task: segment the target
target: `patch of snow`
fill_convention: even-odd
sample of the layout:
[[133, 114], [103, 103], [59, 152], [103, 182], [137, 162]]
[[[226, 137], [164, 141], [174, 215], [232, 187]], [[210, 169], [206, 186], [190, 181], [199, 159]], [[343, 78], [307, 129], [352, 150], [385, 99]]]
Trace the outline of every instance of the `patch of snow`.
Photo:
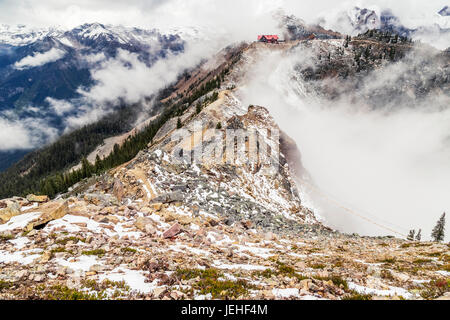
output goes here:
[[217, 268], [222, 269], [226, 269], [230, 270], [237, 269], [241, 269], [251, 271], [263, 271], [267, 269], [268, 267], [256, 265], [244, 264], [225, 264], [219, 261], [220, 260], [215, 260], [214, 262], [214, 266]]
[[32, 263], [35, 259], [39, 258], [41, 255], [36, 253], [42, 252], [42, 249], [31, 249], [33, 250], [18, 251], [12, 252], [4, 251], [0, 250], [0, 263], [6, 263], [6, 264], [10, 263], [17, 262], [23, 265], [27, 265]]
[[233, 243], [233, 242], [228, 235], [224, 235], [222, 240], [217, 240], [220, 235], [214, 232], [208, 232], [207, 236], [206, 237], [211, 243], [220, 246], [224, 246], [222, 245]]
[[162, 221], [160, 216], [154, 213], [147, 217], [149, 217], [151, 219], [156, 223], [157, 223], [159, 228], [162, 228], [167, 229], [171, 227], [171, 225], [167, 223]]
[[138, 231], [126, 231], [122, 224], [118, 224], [116, 225], [115, 225], [114, 229], [119, 236], [119, 238], [127, 237], [131, 239], [131, 238], [138, 239], [141, 237], [142, 237], [143, 233]]
[[312, 253], [309, 255], [314, 256], [328, 256], [328, 255], [321, 253]]
[[34, 204], [27, 206], [25, 206], [21, 207], [21, 210], [22, 212], [25, 211], [36, 208], [38, 207], [38, 203], [34, 203]]
[[17, 249], [21, 249], [29, 243], [31, 241], [27, 238], [25, 237], [21, 237], [16, 239], [10, 240], [8, 241], [13, 244], [14, 244]]
[[155, 153], [157, 157], [160, 158], [162, 154], [162, 151], [159, 149], [158, 149], [154, 151], [154, 155]]
[[194, 298], [194, 300], [211, 300], [212, 298], [212, 294], [208, 293], [210, 294], [204, 295], [196, 295]]
[[275, 295], [276, 298], [284, 298], [295, 297], [299, 297], [299, 289], [295, 288], [278, 289], [274, 288], [273, 290], [272, 288], [272, 294]]
[[196, 231], [200, 230], [200, 228], [197, 224], [191, 223], [190, 228], [192, 229], [190, 230]]
[[114, 232], [108, 229], [102, 228], [100, 223], [86, 217], [70, 215], [63, 216], [63, 218], [51, 221], [43, 230], [50, 231], [57, 228], [63, 228], [67, 231], [71, 233], [75, 233], [80, 231], [82, 229], [77, 225], [74, 223], [85, 223], [88, 230], [94, 233], [105, 233], [109, 236], [113, 236]]
[[197, 255], [203, 256], [207, 256], [211, 254], [211, 253], [205, 250], [200, 249], [192, 247], [186, 246], [187, 245], [175, 244], [177, 245], [172, 245], [167, 248], [170, 250], [171, 250], [182, 253], [186, 253], [186, 250], [191, 252]]
[[225, 279], [233, 281], [237, 281], [237, 278], [233, 275], [228, 273], [224, 273], [223, 275]]
[[428, 283], [432, 281], [430, 280], [419, 280], [413, 279], [412, 282], [419, 284]]
[[251, 253], [256, 256], [260, 257], [264, 259], [268, 259], [270, 257], [274, 255], [271, 249], [255, 247], [249, 246], [237, 245], [239, 252], [244, 252], [246, 251]]
[[149, 179], [147, 179], [148, 185], [150, 186], [151, 190], [155, 196], [157, 193], [153, 185]]
[[326, 300], [328, 299], [321, 298], [315, 297], [317, 296], [309, 295], [303, 295], [305, 296], [301, 296], [300, 300]]
[[380, 266], [384, 264], [382, 263], [368, 263], [364, 261], [359, 259], [355, 259], [354, 261], [365, 265], [372, 266]]
[[303, 259], [307, 258], [307, 255], [299, 254], [291, 252], [288, 253], [288, 254], [294, 257], [298, 258]]
[[146, 283], [145, 280], [148, 279], [144, 276], [142, 271], [132, 270], [125, 267], [119, 267], [109, 272], [99, 275], [99, 280], [102, 281], [105, 279], [108, 279], [112, 281], [124, 281], [134, 291], [141, 292], [146, 294], [151, 292], [158, 287], [158, 280], [156, 280], [151, 283]]
[[354, 290], [359, 293], [362, 294], [368, 294], [380, 296], [401, 296], [406, 299], [410, 299], [413, 295], [406, 290], [402, 288], [395, 287], [389, 286], [390, 290], [381, 290], [377, 289], [369, 288], [351, 282], [348, 283], [349, 289]]
[[58, 258], [59, 259], [55, 259], [55, 260], [59, 265], [67, 267], [73, 270], [78, 272], [82, 271], [86, 272], [87, 271], [94, 265], [99, 264], [99, 262], [95, 256], [87, 256], [83, 255], [81, 256], [76, 258], [72, 257], [67, 260]]
[[201, 171], [197, 165], [198, 164], [195, 164], [192, 166], [192, 170], [198, 175], [202, 174], [201, 173]]
[[16, 229], [22, 229], [26, 227], [29, 223], [38, 218], [41, 214], [41, 212], [30, 212], [32, 213], [28, 213], [12, 217], [8, 223], [0, 225], [0, 232], [9, 231]]

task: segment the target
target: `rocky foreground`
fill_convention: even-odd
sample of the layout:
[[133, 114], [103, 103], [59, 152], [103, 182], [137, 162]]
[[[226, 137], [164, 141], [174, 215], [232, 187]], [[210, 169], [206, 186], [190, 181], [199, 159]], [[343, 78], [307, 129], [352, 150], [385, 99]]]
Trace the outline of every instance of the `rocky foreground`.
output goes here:
[[[338, 299], [449, 299], [449, 247], [443, 244], [410, 242], [389, 238], [364, 238], [345, 235], [303, 226], [303, 232], [263, 232], [256, 221], [244, 220], [230, 224], [227, 219], [203, 214], [197, 216], [178, 213], [166, 204], [141, 205], [137, 203], [119, 206], [114, 204], [114, 197], [96, 195], [85, 199], [70, 198], [58, 208], [48, 209], [48, 204], [29, 203], [26, 199], [14, 199], [22, 205], [23, 213], [14, 217], [5, 225], [0, 225], [2, 233], [0, 243], [0, 299], [7, 299]], [[39, 228], [50, 217], [57, 218]]]

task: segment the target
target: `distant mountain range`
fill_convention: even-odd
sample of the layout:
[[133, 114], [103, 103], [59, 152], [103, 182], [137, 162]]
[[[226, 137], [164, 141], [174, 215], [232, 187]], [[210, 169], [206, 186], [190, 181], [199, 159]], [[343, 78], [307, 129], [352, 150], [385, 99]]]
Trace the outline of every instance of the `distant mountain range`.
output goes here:
[[442, 16], [450, 16], [450, 10], [449, 6], [445, 6], [442, 10], [439, 11], [439, 14]]
[[[45, 125], [61, 133], [65, 128], [64, 119], [76, 110], [64, 109], [64, 105], [57, 106], [54, 102], [63, 102], [70, 99], [77, 99], [80, 95], [79, 89], [86, 89], [94, 85], [91, 70], [107, 59], [116, 57], [119, 48], [137, 56], [140, 61], [151, 67], [158, 59], [164, 58], [169, 54], [177, 54], [184, 51], [185, 41], [177, 34], [163, 34], [157, 30], [148, 30], [92, 23], [83, 25], [67, 31], [52, 28], [46, 29], [30, 29], [24, 26], [0, 26], [0, 119], [23, 125], [32, 125], [45, 119]], [[18, 148], [19, 151], [6, 150], [0, 146], [0, 171], [21, 157], [26, 146]], [[35, 145], [29, 146], [33, 148], [39, 146], [50, 138], [46, 133], [36, 130]]]
[[170, 52], [182, 52], [184, 48], [184, 41], [177, 35], [164, 35], [155, 30], [107, 26], [96, 24], [86, 24], [69, 31], [60, 31], [52, 29], [45, 31], [41, 30], [25, 32], [25, 28], [18, 28], [22, 32], [14, 33], [7, 27], [0, 28], [0, 111], [13, 110], [23, 115], [29, 111], [28, 107], [46, 105], [45, 101], [48, 97], [56, 99], [67, 99], [77, 96], [76, 90], [81, 86], [86, 87], [92, 84], [89, 71], [93, 64], [97, 62], [100, 57], [94, 58], [98, 54], [102, 54], [105, 58], [114, 57], [117, 53], [117, 49], [122, 49], [139, 55], [139, 59], [150, 65]]
[[444, 49], [450, 46], [450, 8], [447, 6], [434, 15], [430, 19], [421, 21], [415, 27], [407, 27], [390, 9], [385, 9], [378, 12], [369, 8], [352, 7], [346, 11], [340, 12], [328, 18], [323, 18], [318, 22], [323, 26], [345, 34], [355, 35], [366, 32], [367, 30], [376, 29], [397, 34], [408, 37], [428, 43], [441, 49]]

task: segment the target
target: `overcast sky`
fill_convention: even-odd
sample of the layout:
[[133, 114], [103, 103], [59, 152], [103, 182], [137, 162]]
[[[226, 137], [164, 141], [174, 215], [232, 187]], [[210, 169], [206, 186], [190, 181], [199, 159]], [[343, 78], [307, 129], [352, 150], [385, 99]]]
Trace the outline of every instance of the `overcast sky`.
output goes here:
[[192, 0], [100, 0], [0, 0], [0, 23], [11, 24], [23, 24], [35, 26], [58, 26], [66, 28], [70, 28], [86, 22], [96, 22], [131, 26], [154, 27], [166, 27], [184, 25], [194, 26], [198, 25], [213, 26], [220, 28], [225, 28], [231, 24], [239, 24], [245, 21], [260, 24], [264, 23], [271, 12], [278, 8], [282, 8], [288, 13], [294, 14], [308, 21], [312, 21], [321, 15], [331, 14], [337, 10], [353, 5], [384, 8], [388, 6], [399, 16], [405, 20], [423, 19], [428, 16], [434, 15], [449, 2], [445, 0], [434, 0], [430, 1], [416, 0], [360, 0], [346, 1], [324, 0]]

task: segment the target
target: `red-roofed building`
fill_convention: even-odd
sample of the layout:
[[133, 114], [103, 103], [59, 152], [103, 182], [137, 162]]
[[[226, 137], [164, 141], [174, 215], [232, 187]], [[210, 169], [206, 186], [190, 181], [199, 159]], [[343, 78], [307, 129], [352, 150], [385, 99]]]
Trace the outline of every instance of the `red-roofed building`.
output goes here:
[[279, 38], [278, 35], [259, 35], [258, 37], [258, 41], [260, 42], [271, 43], [278, 43]]

